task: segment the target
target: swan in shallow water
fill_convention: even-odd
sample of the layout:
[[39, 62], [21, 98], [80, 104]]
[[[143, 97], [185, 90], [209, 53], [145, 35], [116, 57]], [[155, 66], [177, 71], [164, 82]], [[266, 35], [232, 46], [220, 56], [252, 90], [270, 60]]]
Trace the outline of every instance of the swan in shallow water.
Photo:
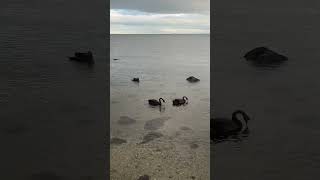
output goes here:
[[132, 81], [137, 82], [139, 82], [139, 78], [133, 78]]
[[87, 51], [89, 52], [75, 52], [73, 57], [69, 57], [70, 60], [72, 60], [80, 62], [86, 62], [91, 64], [95, 64], [94, 63], [93, 55], [91, 51]]
[[174, 99], [173, 102], [174, 107], [175, 106], [179, 106], [185, 104], [189, 103], [188, 102], [188, 98], [185, 96], [183, 96], [182, 99]]
[[159, 98], [159, 101], [155, 99], [149, 99], [148, 101], [150, 105], [155, 106], [161, 106], [161, 99], [165, 104], [165, 100], [163, 98]]
[[[228, 136], [233, 135], [239, 134], [244, 132], [248, 130], [248, 120], [250, 120], [249, 116], [243, 111], [242, 110], [238, 110], [232, 113], [232, 119], [226, 118], [215, 118], [211, 119], [210, 126], [210, 139], [216, 139], [228, 137]], [[243, 116], [242, 117], [240, 120], [239, 115]]]

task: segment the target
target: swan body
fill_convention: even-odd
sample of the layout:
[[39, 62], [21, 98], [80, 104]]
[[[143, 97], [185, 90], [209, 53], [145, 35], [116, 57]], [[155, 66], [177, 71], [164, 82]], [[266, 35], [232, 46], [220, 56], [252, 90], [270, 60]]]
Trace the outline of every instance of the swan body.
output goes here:
[[188, 102], [188, 98], [185, 96], [183, 96], [182, 99], [174, 99], [173, 102], [174, 107], [175, 106], [179, 106], [185, 104], [189, 103]]
[[69, 57], [70, 60], [74, 60], [79, 62], [83, 62], [94, 63], [93, 56], [92, 52], [90, 51], [83, 53], [79, 52], [75, 52], [73, 57]]
[[[231, 135], [234, 135], [242, 133], [248, 129], [247, 122], [248, 124], [248, 120], [250, 120], [249, 116], [243, 111], [242, 110], [238, 110], [232, 113], [232, 119], [224, 118], [215, 118], [211, 119], [210, 126], [210, 139], [217, 139], [227, 137]], [[243, 121], [239, 120], [237, 116], [239, 114], [243, 117]]]
[[159, 98], [159, 101], [155, 99], [149, 99], [148, 102], [150, 105], [155, 106], [161, 106], [161, 99], [165, 104], [165, 100], [163, 98]]

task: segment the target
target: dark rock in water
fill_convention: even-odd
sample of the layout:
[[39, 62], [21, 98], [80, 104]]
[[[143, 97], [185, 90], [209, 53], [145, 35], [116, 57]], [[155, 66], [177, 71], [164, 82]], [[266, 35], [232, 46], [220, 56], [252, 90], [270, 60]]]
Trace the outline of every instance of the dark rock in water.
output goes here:
[[161, 118], [157, 118], [147, 121], [145, 124], [144, 129], [149, 130], [156, 130], [163, 126], [165, 122], [166, 121], [170, 119], [170, 117], [159, 117]]
[[137, 82], [139, 82], [139, 78], [133, 78], [132, 81]]
[[72, 60], [80, 62], [86, 62], [91, 64], [95, 64], [94, 63], [93, 55], [91, 51], [90, 51], [83, 53], [79, 52], [75, 52], [74, 56], [73, 57], [69, 57], [70, 60]]
[[110, 140], [110, 144], [113, 144], [118, 145], [126, 143], [127, 141], [123, 139], [117, 138], [113, 138]]
[[259, 47], [250, 51], [244, 55], [244, 58], [249, 61], [253, 61], [259, 63], [269, 63], [280, 62], [288, 60], [288, 58], [287, 57], [277, 53], [265, 47]]
[[148, 175], [144, 175], [142, 176], [141, 176], [137, 179], [140, 180], [150, 180], [150, 177]]
[[190, 146], [191, 149], [195, 149], [199, 147], [198, 144], [194, 143], [191, 143]]
[[180, 130], [187, 131], [193, 130], [191, 128], [186, 126], [182, 126], [181, 128], [180, 126]]
[[142, 142], [140, 143], [142, 144], [147, 143], [155, 139], [159, 138], [163, 136], [164, 135], [158, 132], [149, 132], [149, 133], [145, 135]]
[[126, 125], [135, 123], [136, 121], [136, 120], [131, 118], [127, 116], [120, 116], [120, 118], [118, 122], [120, 124]]
[[186, 79], [186, 80], [190, 82], [196, 82], [200, 81], [200, 79], [193, 77], [195, 76], [191, 76]]

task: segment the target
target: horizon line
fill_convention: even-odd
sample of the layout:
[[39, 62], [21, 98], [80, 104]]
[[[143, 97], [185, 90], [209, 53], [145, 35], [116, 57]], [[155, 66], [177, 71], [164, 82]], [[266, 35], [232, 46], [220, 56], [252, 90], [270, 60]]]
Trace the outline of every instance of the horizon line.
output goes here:
[[110, 33], [110, 35], [210, 35], [210, 33]]

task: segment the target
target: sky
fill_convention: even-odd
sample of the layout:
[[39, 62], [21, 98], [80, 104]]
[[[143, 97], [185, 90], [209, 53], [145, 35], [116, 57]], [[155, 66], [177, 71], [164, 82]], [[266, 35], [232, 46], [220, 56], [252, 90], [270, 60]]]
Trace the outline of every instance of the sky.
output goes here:
[[210, 34], [210, 0], [110, 0], [110, 33], [113, 34]]

